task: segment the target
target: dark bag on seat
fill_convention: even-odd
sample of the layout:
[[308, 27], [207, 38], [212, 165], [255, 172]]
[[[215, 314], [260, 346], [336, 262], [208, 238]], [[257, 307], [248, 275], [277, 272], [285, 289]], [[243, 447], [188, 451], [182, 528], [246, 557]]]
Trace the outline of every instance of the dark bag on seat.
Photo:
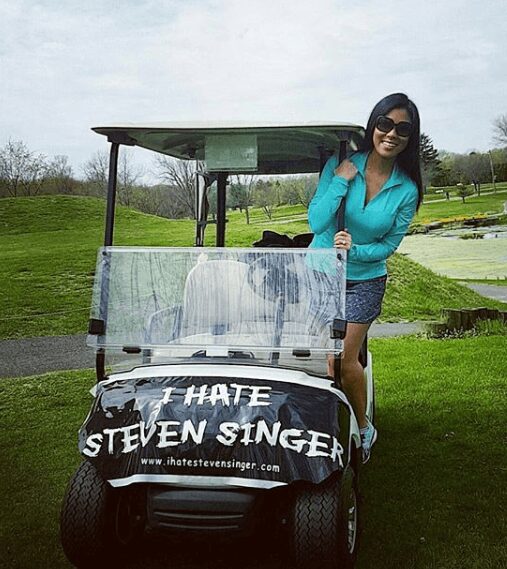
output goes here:
[[313, 239], [313, 233], [308, 233], [297, 235], [293, 238], [272, 231], [264, 230], [261, 239], [253, 244], [254, 247], [273, 247], [296, 248], [307, 248]]

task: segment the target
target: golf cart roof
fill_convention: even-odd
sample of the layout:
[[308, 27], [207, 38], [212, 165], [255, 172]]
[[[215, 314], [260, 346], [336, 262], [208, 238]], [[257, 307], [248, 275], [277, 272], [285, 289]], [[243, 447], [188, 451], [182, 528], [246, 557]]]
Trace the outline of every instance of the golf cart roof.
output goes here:
[[363, 127], [349, 123], [320, 122], [296, 123], [171, 122], [138, 124], [126, 123], [116, 125], [93, 127], [94, 132], [107, 136], [109, 141], [132, 146], [138, 146], [177, 158], [187, 160], [192, 159], [205, 160], [208, 141], [219, 136], [224, 137], [224, 143], [232, 148], [248, 145], [250, 141], [255, 140], [255, 167], [235, 168], [237, 173], [254, 171], [258, 174], [281, 174], [318, 172], [322, 163], [322, 156], [328, 155], [338, 150], [341, 141], [348, 141], [352, 150], [356, 150], [364, 135]]

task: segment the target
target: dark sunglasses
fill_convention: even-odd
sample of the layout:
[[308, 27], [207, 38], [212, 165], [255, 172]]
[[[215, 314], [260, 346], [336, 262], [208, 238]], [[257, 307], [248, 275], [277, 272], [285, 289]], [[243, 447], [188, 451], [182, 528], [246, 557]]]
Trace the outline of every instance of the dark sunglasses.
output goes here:
[[412, 129], [412, 123], [406, 121], [402, 121], [396, 124], [391, 118], [384, 116], [379, 116], [376, 121], [376, 128], [380, 131], [384, 133], [388, 133], [394, 128], [399, 136], [405, 138], [410, 136]]

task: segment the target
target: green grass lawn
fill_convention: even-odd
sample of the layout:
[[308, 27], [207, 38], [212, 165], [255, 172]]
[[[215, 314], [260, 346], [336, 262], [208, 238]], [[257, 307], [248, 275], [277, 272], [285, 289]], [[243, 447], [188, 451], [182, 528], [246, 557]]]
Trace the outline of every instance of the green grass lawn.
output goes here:
[[503, 212], [503, 205], [507, 200], [507, 192], [503, 191], [496, 193], [489, 193], [478, 196], [468, 196], [463, 204], [461, 200], [444, 201], [440, 201], [433, 203], [429, 201], [423, 204], [415, 218], [415, 223], [428, 223], [434, 221], [443, 220], [498, 213]]
[[[32, 198], [0, 199], [0, 278], [4, 284], [0, 289], [0, 338], [7, 338], [82, 333], [86, 332], [97, 249], [102, 243], [105, 202], [94, 198], [53, 196]], [[496, 307], [501, 306], [447, 280], [440, 280], [417, 265], [395, 256], [390, 263], [392, 278], [387, 291], [383, 320], [405, 320], [438, 318], [442, 307], [486, 306]], [[194, 238], [194, 223], [189, 220], [168, 220], [118, 206], [115, 243], [125, 245], [191, 246]], [[252, 210], [252, 224], [246, 226], [244, 214], [237, 212], [228, 212], [227, 245], [249, 246], [261, 237], [263, 230], [268, 229], [293, 235], [308, 231], [306, 219], [298, 205], [277, 209], [271, 222], [258, 210]], [[213, 225], [208, 229], [207, 244], [213, 244]], [[429, 299], [427, 284], [431, 280], [432, 293]]]
[[387, 291], [384, 299], [380, 321], [387, 321], [391, 322], [400, 321], [431, 320], [439, 319], [442, 308], [471, 308], [483, 306], [505, 310], [507, 306], [502, 303], [491, 300], [478, 295], [473, 291], [444, 276], [439, 276], [427, 268], [405, 256], [397, 254], [388, 260], [388, 268], [389, 274]]
[[[458, 197], [461, 199], [457, 194], [457, 186], [449, 186], [447, 187], [441, 187], [437, 188], [431, 187], [428, 188], [428, 193], [425, 194], [425, 202], [429, 201], [446, 199], [445, 192], [448, 190], [450, 197]], [[492, 182], [485, 184], [481, 184], [481, 194], [486, 193], [495, 193]], [[496, 182], [496, 191], [501, 192], [507, 190], [507, 182]], [[469, 188], [473, 189], [472, 183]]]
[[[507, 491], [505, 464], [505, 420], [507, 409], [505, 355], [505, 337], [492, 336], [449, 340], [428, 340], [412, 338], [371, 340], [377, 389], [377, 424], [380, 434], [372, 460], [361, 474], [364, 531], [357, 569], [498, 569], [505, 566], [507, 547], [505, 542]], [[59, 546], [58, 519], [60, 505], [66, 483], [80, 460], [77, 451], [77, 431], [92, 403], [88, 391], [95, 380], [91, 371], [53, 373], [38, 377], [0, 380], [0, 450], [2, 454], [0, 524], [0, 566], [4, 569], [55, 569], [68, 567]]]

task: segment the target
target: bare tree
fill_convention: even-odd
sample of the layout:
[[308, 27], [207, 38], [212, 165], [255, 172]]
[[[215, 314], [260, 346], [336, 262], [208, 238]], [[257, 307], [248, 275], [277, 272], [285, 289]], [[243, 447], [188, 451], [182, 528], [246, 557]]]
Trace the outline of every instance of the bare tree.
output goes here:
[[196, 165], [194, 161], [186, 160], [179, 160], [163, 155], [158, 155], [155, 159], [155, 163], [158, 174], [163, 180], [167, 184], [175, 191], [170, 193], [184, 211], [186, 216], [195, 217], [196, 213], [195, 208], [195, 177]]
[[173, 200], [168, 199], [168, 187], [154, 186], [148, 187], [144, 186], [140, 186], [132, 193], [131, 206], [141, 211], [155, 215], [171, 218], [172, 217], [171, 202]]
[[15, 197], [22, 195], [29, 196], [38, 194], [43, 184], [46, 177], [48, 168], [45, 156], [41, 154], [36, 154], [30, 151], [26, 145], [21, 141], [15, 141], [9, 140], [7, 144], [0, 151], [0, 178], [9, 195]]
[[48, 166], [48, 181], [52, 187], [51, 189], [54, 193], [71, 194], [77, 182], [74, 180], [72, 167], [69, 163], [67, 155], [56, 155]]
[[502, 146], [507, 146], [507, 113], [496, 118], [493, 122], [494, 135], [493, 138], [494, 142]]
[[298, 203], [302, 204], [307, 210], [314, 194], [318, 183], [318, 179], [317, 175], [312, 175], [308, 176], [304, 176], [297, 179], [297, 193]]
[[248, 225], [250, 221], [249, 207], [253, 205], [253, 195], [257, 180], [257, 174], [245, 174], [243, 175], [235, 175], [230, 188], [231, 199], [233, 207], [239, 207], [240, 211], [245, 210], [246, 222]]
[[277, 198], [276, 193], [269, 180], [258, 180], [255, 186], [254, 197], [254, 204], [262, 209], [270, 221], [277, 206]]
[[119, 203], [128, 207], [133, 206], [132, 200], [135, 189], [139, 184], [139, 181], [143, 174], [143, 169], [136, 166], [133, 161], [133, 152], [123, 149], [121, 150], [119, 158], [118, 171], [117, 188]]
[[101, 197], [105, 197], [107, 193], [107, 186], [109, 166], [109, 157], [107, 151], [98, 151], [83, 165], [83, 171], [85, 179], [94, 195]]
[[480, 195], [480, 183], [488, 181], [489, 171], [489, 162], [487, 156], [478, 152], [473, 151], [468, 154], [455, 155], [454, 160], [454, 167], [459, 174], [462, 182], [471, 182], [474, 187], [474, 191]]

